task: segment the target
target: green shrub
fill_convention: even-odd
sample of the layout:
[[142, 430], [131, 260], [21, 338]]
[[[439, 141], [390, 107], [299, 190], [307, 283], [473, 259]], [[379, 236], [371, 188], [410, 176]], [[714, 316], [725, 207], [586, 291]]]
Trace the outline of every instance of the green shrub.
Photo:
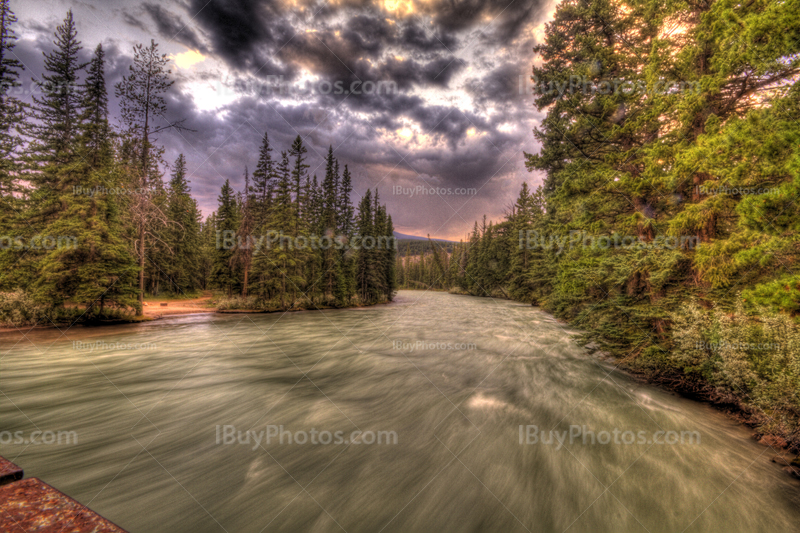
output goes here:
[[32, 299], [30, 295], [20, 290], [12, 292], [0, 292], [0, 325], [17, 327], [33, 325], [43, 322], [49, 324], [47, 309], [39, 305]]
[[800, 328], [790, 316], [761, 309], [759, 316], [747, 315], [739, 298], [739, 302], [731, 313], [720, 309], [706, 310], [694, 303], [686, 304], [672, 316], [672, 331], [673, 347], [669, 361], [686, 374], [701, 378], [719, 389], [733, 393], [742, 403], [754, 407], [764, 415], [760, 430], [765, 433], [778, 434], [790, 438], [798, 432], [798, 420], [800, 416]]

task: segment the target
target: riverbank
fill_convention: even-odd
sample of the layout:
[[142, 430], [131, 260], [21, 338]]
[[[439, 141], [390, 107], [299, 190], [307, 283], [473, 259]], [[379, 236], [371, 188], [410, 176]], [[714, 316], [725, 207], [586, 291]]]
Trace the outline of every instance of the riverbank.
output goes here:
[[[57, 321], [40, 320], [38, 324], [20, 326], [0, 325], [0, 334], [17, 332], [25, 334], [30, 331], [43, 330], [56, 328], [61, 329], [79, 325], [91, 327], [109, 325], [132, 324], [154, 320], [168, 316], [175, 316], [204, 313], [212, 313], [216, 312], [213, 296], [210, 291], [198, 297], [181, 299], [169, 298], [153, 298], [144, 300], [143, 315], [122, 317], [95, 321], [70, 323], [66, 321]], [[68, 308], [75, 307], [67, 305]]]
[[67, 328], [74, 326], [86, 326], [90, 327], [106, 325], [134, 324], [169, 317], [173, 317], [185, 315], [218, 313], [223, 314], [259, 314], [329, 310], [340, 309], [368, 309], [375, 306], [392, 303], [388, 300], [376, 303], [368, 306], [357, 304], [347, 307], [338, 307], [322, 304], [318, 305], [312, 304], [308, 307], [298, 306], [286, 309], [278, 307], [265, 309], [255, 309], [219, 308], [218, 303], [209, 291], [202, 296], [195, 298], [182, 299], [158, 298], [145, 300], [142, 315], [123, 318], [89, 322], [67, 323], [59, 323], [39, 324], [32, 326], [0, 326], [0, 334], [15, 332], [25, 334], [30, 331]]
[[205, 313], [212, 313], [216, 311], [216, 307], [211, 292], [206, 292], [201, 297], [189, 299], [149, 299], [145, 300], [143, 308], [143, 316], [154, 318], [165, 316], [190, 314]]

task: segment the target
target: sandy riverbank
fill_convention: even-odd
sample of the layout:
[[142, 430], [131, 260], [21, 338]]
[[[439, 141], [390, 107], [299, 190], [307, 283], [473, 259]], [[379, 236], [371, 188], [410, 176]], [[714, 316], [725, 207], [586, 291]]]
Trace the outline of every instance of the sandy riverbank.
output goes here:
[[[137, 318], [146, 320], [150, 320], [168, 316], [174, 316], [190, 314], [207, 313], [212, 313], [216, 312], [215, 305], [211, 303], [212, 299], [211, 293], [209, 292], [200, 297], [191, 299], [146, 299], [144, 303], [143, 312], [142, 316]], [[24, 326], [18, 327], [4, 326], [0, 326], [0, 334], [13, 332], [26, 333], [31, 330], [48, 329], [55, 327], [70, 327], [66, 325], [56, 325], [50, 324], [38, 324], [34, 326]]]

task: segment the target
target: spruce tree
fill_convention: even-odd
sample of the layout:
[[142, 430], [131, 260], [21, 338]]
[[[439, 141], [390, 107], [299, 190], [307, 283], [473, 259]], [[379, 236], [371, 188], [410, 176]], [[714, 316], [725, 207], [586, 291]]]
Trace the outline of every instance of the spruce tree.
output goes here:
[[201, 240], [200, 213], [196, 201], [191, 195], [191, 191], [187, 177], [186, 161], [184, 155], [180, 154], [174, 165], [168, 187], [167, 198], [167, 215], [169, 222], [165, 233], [166, 242], [169, 247], [168, 258], [168, 267], [165, 272], [171, 291], [177, 294], [184, 294], [196, 290], [200, 285], [200, 274], [198, 270], [200, 258]]
[[275, 178], [275, 165], [271, 155], [272, 149], [269, 143], [268, 133], [265, 132], [259, 152], [258, 162], [255, 170], [252, 175], [253, 183], [249, 190], [249, 194], [253, 194], [253, 220], [254, 227], [260, 227], [267, 222], [269, 210], [271, 206], [272, 194]]
[[352, 179], [347, 165], [345, 165], [341, 183], [341, 188], [339, 192], [339, 198], [340, 212], [338, 218], [340, 221], [340, 227], [341, 233], [348, 236], [352, 234], [354, 227], [354, 210], [350, 196], [352, 192]]
[[235, 236], [239, 221], [237, 213], [235, 194], [227, 179], [222, 187], [218, 200], [219, 206], [216, 212], [216, 226], [217, 248], [215, 253], [211, 278], [214, 284], [231, 296], [237, 281], [232, 263], [232, 259], [235, 247]]
[[295, 205], [292, 201], [292, 185], [289, 159], [286, 151], [281, 153], [281, 160], [276, 169], [277, 179], [275, 190], [275, 199], [264, 234], [265, 242], [255, 255], [253, 263], [253, 276], [256, 289], [261, 299], [266, 301], [277, 297], [281, 309], [285, 309], [287, 305], [286, 297], [293, 284], [298, 281], [295, 276], [295, 264], [291, 238], [293, 234], [295, 222]]
[[291, 174], [294, 192], [295, 210], [296, 221], [295, 224], [295, 236], [299, 235], [300, 227], [300, 219], [303, 214], [302, 209], [303, 199], [302, 188], [309, 165], [305, 163], [306, 157], [307, 149], [303, 144], [302, 138], [298, 135], [293, 142], [288, 154], [290, 158], [294, 158]]
[[[384, 276], [386, 285], [385, 288], [385, 296], [387, 301], [392, 301], [397, 289], [396, 254], [396, 243], [394, 235], [394, 228], [391, 215], [387, 215], [384, 230], [384, 235], [386, 238], [386, 245], [383, 251], [384, 255], [384, 267], [385, 271]], [[382, 210], [386, 213], [385, 206]]]
[[372, 193], [369, 188], [358, 205], [357, 233], [360, 244], [358, 251], [355, 270], [356, 278], [356, 285], [360, 301], [364, 304], [375, 303], [378, 299], [379, 288], [381, 283], [376, 266], [378, 262], [375, 260], [376, 250], [374, 225], [375, 223]]
[[[13, 90], [20, 85], [19, 76], [24, 67], [13, 55], [17, 39], [14, 27], [17, 20], [9, 5], [9, 0], [0, 0], [0, 235], [9, 236], [15, 229], [15, 224], [25, 225], [23, 211], [24, 207], [18, 194], [21, 186], [18, 180], [21, 168], [21, 152], [22, 140], [20, 135], [24, 118], [24, 109], [22, 103], [12, 95]], [[0, 269], [7, 272], [13, 268], [19, 258], [19, 254], [12, 250], [0, 249]], [[0, 290], [9, 289], [16, 284], [9, 276], [3, 276], [0, 282]]]
[[[145, 268], [149, 243], [159, 245], [159, 239], [152, 239], [168, 223], [158, 200], [166, 200], [166, 194], [160, 194], [163, 187], [159, 166], [164, 149], [153, 144], [152, 135], [171, 128], [182, 128], [181, 122], [161, 124], [165, 121], [166, 103], [164, 96], [174, 82], [169, 79], [170, 71], [166, 67], [169, 60], [165, 54], [159, 54], [157, 44], [152, 39], [150, 46], [135, 45], [133, 63], [129, 68], [129, 73], [115, 87], [115, 92], [120, 102], [120, 112], [126, 129], [124, 133], [131, 189], [135, 192], [131, 198], [131, 216], [136, 232], [136, 252], [139, 260], [140, 272], [139, 284], [140, 290], [140, 306], [143, 302], [145, 287]], [[160, 270], [156, 269], [154, 278], [160, 275]], [[151, 254], [155, 257], [163, 257], [163, 254]]]
[[244, 299], [248, 296], [249, 275], [252, 263], [253, 251], [254, 228], [255, 224], [254, 216], [255, 206], [255, 197], [250, 194], [250, 177], [246, 166], [245, 169], [245, 185], [241, 210], [241, 221], [237, 230], [236, 246], [232, 260], [233, 264], [242, 270], [242, 290], [241, 294]]
[[57, 199], [62, 189], [62, 175], [65, 170], [76, 158], [82, 110], [82, 91], [79, 85], [79, 75], [86, 65], [79, 62], [78, 55], [81, 49], [71, 9], [63, 22], [55, 30], [54, 51], [43, 52], [45, 73], [33, 82], [42, 95], [33, 97], [31, 120], [26, 124], [27, 134], [32, 140], [28, 150], [31, 169], [32, 194], [28, 203], [30, 207], [28, 218], [32, 228], [41, 229], [61, 209]]
[[320, 238], [324, 237], [329, 246], [321, 250], [321, 267], [323, 274], [323, 288], [325, 293], [333, 295], [337, 282], [337, 276], [341, 276], [341, 268], [338, 264], [341, 260], [341, 254], [335, 248], [332, 243], [340, 226], [338, 208], [340, 201], [338, 186], [338, 162], [334, 159], [332, 146], [330, 145], [326, 160], [326, 172], [322, 185], [320, 221], [319, 233]]
[[102, 315], [108, 303], [124, 308], [135, 308], [137, 304], [134, 282], [138, 268], [124, 238], [124, 228], [118, 195], [114, 194], [121, 184], [122, 173], [115, 161], [108, 122], [103, 49], [98, 46], [92, 59], [79, 106], [83, 111], [78, 124], [78, 138], [75, 149], [76, 159], [59, 170], [60, 186], [58, 202], [61, 207], [55, 219], [48, 223], [44, 235], [55, 239], [55, 245], [49, 247], [38, 263], [37, 276], [33, 285], [35, 298], [58, 307], [68, 300], [86, 306], [86, 316]]
[[19, 150], [22, 143], [19, 131], [23, 122], [24, 113], [22, 103], [12, 95], [14, 89], [20, 86], [19, 76], [24, 67], [13, 54], [17, 38], [13, 25], [18, 21], [9, 6], [9, 0], [0, 0], [0, 233], [6, 235], [15, 214], [21, 207], [14, 193], [18, 190], [17, 177], [20, 171]]

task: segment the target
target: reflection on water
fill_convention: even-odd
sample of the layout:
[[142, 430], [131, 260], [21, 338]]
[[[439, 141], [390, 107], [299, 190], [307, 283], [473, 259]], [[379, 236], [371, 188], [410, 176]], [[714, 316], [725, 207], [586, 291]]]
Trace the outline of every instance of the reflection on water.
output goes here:
[[[132, 532], [275, 531], [419, 532], [470, 531], [746, 532], [796, 530], [800, 514], [798, 484], [769, 462], [773, 452], [754, 443], [743, 429], [710, 408], [634, 382], [589, 356], [570, 341], [570, 332], [543, 313], [517, 303], [435, 293], [401, 292], [395, 304], [365, 309], [261, 315], [194, 315], [139, 325], [34, 332], [24, 339], [18, 334], [0, 335], [0, 432], [15, 432], [28, 442], [33, 432], [75, 432], [79, 443], [25, 444], [1, 436], [0, 453]], [[700, 443], [652, 444], [657, 431], [699, 433]], [[601, 431], [638, 434], [635, 442], [599, 444]]]

